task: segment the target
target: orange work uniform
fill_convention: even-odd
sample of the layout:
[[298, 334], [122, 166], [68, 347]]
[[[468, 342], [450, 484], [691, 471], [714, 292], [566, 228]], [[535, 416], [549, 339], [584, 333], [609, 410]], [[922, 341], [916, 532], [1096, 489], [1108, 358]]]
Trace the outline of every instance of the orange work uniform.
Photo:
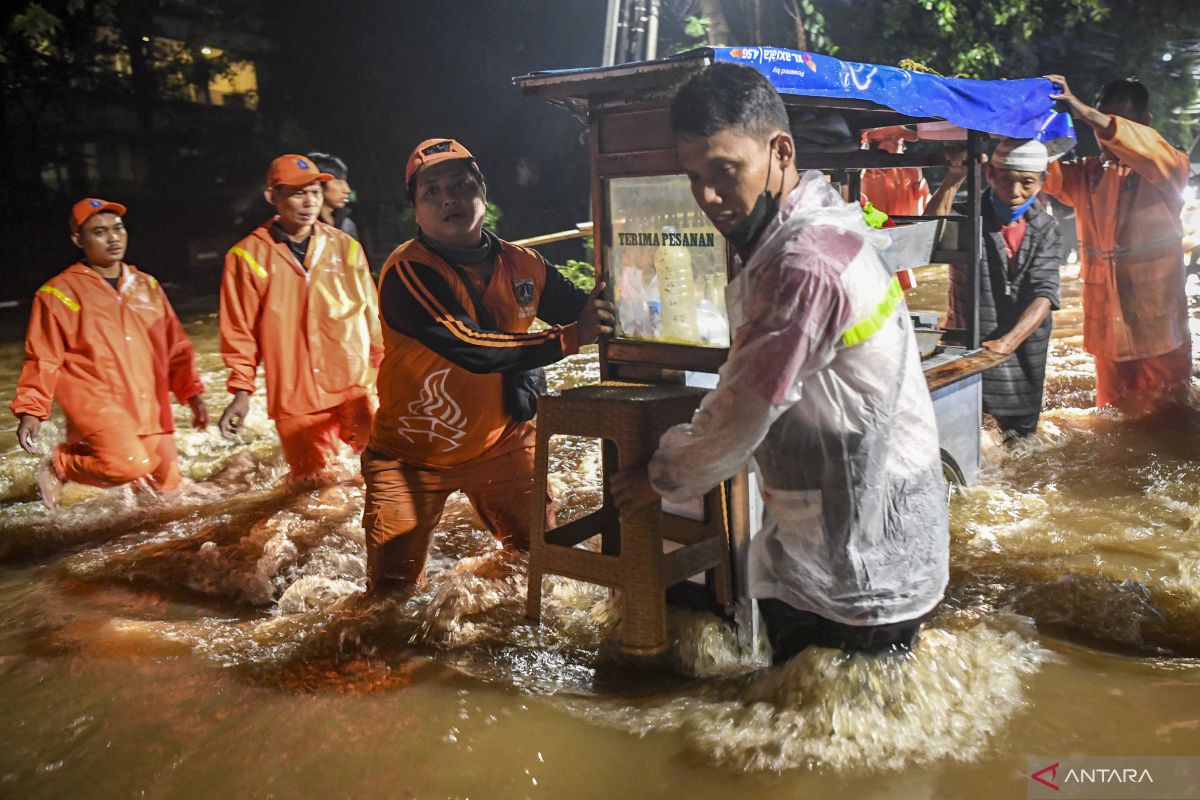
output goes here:
[[892, 216], [921, 216], [931, 197], [931, 193], [920, 168], [914, 167], [888, 169], [868, 169], [864, 171], [860, 188], [860, 202], [865, 203], [869, 201], [874, 207]]
[[[537, 253], [488, 236], [495, 269], [486, 284], [474, 270], [454, 267], [418, 238], [401, 245], [387, 260], [380, 279], [385, 355], [379, 374], [380, 405], [362, 464], [368, 492], [364, 520], [368, 549], [368, 576], [372, 588], [392, 581], [407, 585], [420, 579], [430, 541], [449, 493], [462, 489], [490, 531], [508, 546], [527, 547], [529, 514], [535, 502], [532, 492], [534, 433], [529, 421], [514, 416], [512, 389], [533, 370], [579, 351], [577, 321], [588, 297]], [[554, 326], [538, 332], [528, 331], [535, 317]], [[549, 498], [545, 498], [548, 521], [554, 522]]]
[[52, 466], [61, 479], [108, 488], [149, 476], [160, 489], [169, 490], [181, 481], [173, 438], [174, 426], [169, 393], [182, 403], [204, 392], [196, 369], [194, 350], [162, 288], [153, 277], [125, 263], [115, 289], [96, 270], [78, 262], [44, 284], [36, 293], [25, 345], [25, 358], [11, 410], [18, 417], [27, 413], [45, 421], [56, 399], [67, 418], [67, 439], [52, 454]]
[[223, 361], [229, 369], [228, 392], [254, 392], [257, 364], [264, 366], [269, 416], [275, 421], [284, 455], [295, 477], [319, 472], [336, 448], [339, 437], [359, 453], [366, 444], [372, 415], [368, 395], [371, 368], [378, 365], [382, 351], [377, 295], [361, 245], [350, 236], [322, 222], [315, 222], [302, 263], [270, 220], [259, 227], [227, 252], [220, 298], [220, 348]]
[[1187, 386], [1192, 372], [1180, 216], [1189, 168], [1188, 158], [1150, 127], [1114, 115], [1111, 127], [1098, 136], [1116, 160], [1099, 155], [1050, 166], [1045, 190], [1075, 208], [1083, 285], [1084, 347], [1096, 361], [1096, 404], [1152, 409], [1159, 398], [1173, 396]]

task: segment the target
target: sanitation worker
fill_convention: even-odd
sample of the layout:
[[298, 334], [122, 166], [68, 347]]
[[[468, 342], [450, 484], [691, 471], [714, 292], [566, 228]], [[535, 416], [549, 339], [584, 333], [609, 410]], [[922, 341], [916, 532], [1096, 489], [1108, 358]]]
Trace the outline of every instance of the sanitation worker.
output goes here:
[[1149, 91], [1133, 78], [1111, 82], [1100, 90], [1095, 108], [1079, 101], [1061, 75], [1048, 76], [1061, 90], [1050, 97], [1065, 102], [1074, 116], [1094, 131], [1102, 154], [1050, 165], [1045, 191], [1075, 208], [1083, 287], [1084, 349], [1094, 356], [1096, 379], [1096, 406], [1116, 406], [1132, 413], [1152, 412], [1184, 399], [1191, 380], [1192, 366], [1180, 213], [1189, 173], [1189, 159], [1150, 127]]
[[[544, 502], [548, 528], [554, 525], [550, 498], [533, 498], [534, 430], [530, 422], [534, 414], [542, 367], [570, 355], [614, 329], [613, 305], [600, 298], [602, 283], [588, 296], [535, 251], [508, 243], [483, 227], [487, 186], [475, 157], [457, 140], [437, 137], [420, 143], [406, 163], [407, 192], [419, 229], [417, 237], [399, 246], [387, 259], [379, 281], [386, 353], [379, 374], [380, 407], [362, 463], [367, 492], [364, 520], [368, 560], [368, 587], [371, 592], [405, 591], [421, 581], [430, 541], [450, 493], [463, 491], [490, 532], [508, 548], [528, 549], [530, 510]], [[550, 326], [531, 331], [535, 318]]]
[[358, 453], [365, 447], [372, 418], [372, 372], [382, 356], [377, 296], [362, 248], [354, 238], [318, 219], [324, 199], [322, 185], [334, 177], [321, 171], [304, 155], [284, 155], [271, 162], [264, 195], [277, 213], [230, 249], [226, 256], [220, 298], [220, 352], [228, 371], [227, 389], [233, 396], [219, 422], [221, 433], [232, 436], [243, 425], [256, 384], [256, 371], [260, 362], [264, 367], [268, 415], [274, 420], [292, 480], [305, 481], [322, 473], [341, 440]]
[[53, 400], [58, 402], [68, 420], [66, 441], [56, 447], [37, 479], [41, 499], [48, 508], [55, 508], [67, 480], [104, 488], [142, 481], [146, 488], [169, 492], [180, 484], [170, 395], [191, 407], [194, 427], [204, 429], [208, 420], [193, 349], [158, 280], [125, 261], [128, 239], [123, 204], [87, 197], [74, 205], [69, 216], [70, 239], [82, 252], [82, 259], [48, 281], [36, 292], [25, 344], [25, 357], [11, 409], [19, 420], [17, 436], [20, 447], [36, 455], [41, 424], [49, 417]]

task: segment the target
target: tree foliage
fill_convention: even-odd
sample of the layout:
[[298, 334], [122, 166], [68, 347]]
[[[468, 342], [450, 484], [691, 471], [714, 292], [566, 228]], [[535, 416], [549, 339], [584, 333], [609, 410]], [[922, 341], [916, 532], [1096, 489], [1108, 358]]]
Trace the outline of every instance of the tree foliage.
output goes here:
[[11, 130], [0, 131], [18, 138], [41, 165], [55, 161], [76, 134], [72, 128], [96, 117], [103, 105], [123, 104], [133, 112], [131, 122], [148, 131], [155, 117], [180, 99], [205, 99], [212, 79], [231, 73], [236, 59], [221, 44], [242, 37], [258, 28], [258, 13], [230, 0], [199, 4], [170, 0], [38, 0], [8, 5], [0, 15], [0, 96], [8, 113], [0, 116]]
[[1200, 116], [1197, 76], [1200, 63], [1200, 3], [1195, 0], [1005, 0], [662, 0], [668, 30], [679, 19], [677, 50], [691, 46], [759, 44], [802, 49], [857, 61], [892, 64], [909, 57], [943, 74], [989, 79], [1023, 77], [1054, 72], [1066, 75], [1079, 96], [1089, 98], [1105, 81], [1136, 75], [1150, 88], [1155, 124], [1178, 143], [1191, 144]]

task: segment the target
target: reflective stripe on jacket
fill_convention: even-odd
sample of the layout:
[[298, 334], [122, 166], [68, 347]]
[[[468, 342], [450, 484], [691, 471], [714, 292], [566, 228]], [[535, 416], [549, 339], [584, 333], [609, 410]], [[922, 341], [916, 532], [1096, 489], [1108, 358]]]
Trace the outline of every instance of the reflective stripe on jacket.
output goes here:
[[113, 425], [113, 419], [132, 418], [139, 436], [174, 432], [169, 393], [182, 403], [204, 391], [195, 366], [194, 350], [159, 283], [153, 277], [126, 263], [116, 291], [97, 271], [82, 263], [76, 263], [44, 284], [35, 295], [25, 346], [25, 358], [11, 410], [16, 415], [30, 414], [44, 420], [50, 415], [52, 402], [57, 400], [68, 419], [68, 439], [74, 442]]
[[270, 233], [271, 219], [238, 243], [226, 254], [220, 304], [220, 348], [223, 361], [230, 371], [227, 390], [254, 392], [257, 364], [264, 366], [269, 416], [277, 420], [332, 408], [353, 397], [365, 395], [370, 379], [369, 371], [382, 357], [377, 295], [361, 245], [352, 237], [322, 222], [315, 222], [304, 265], [298, 262], [286, 243], [275, 242]]

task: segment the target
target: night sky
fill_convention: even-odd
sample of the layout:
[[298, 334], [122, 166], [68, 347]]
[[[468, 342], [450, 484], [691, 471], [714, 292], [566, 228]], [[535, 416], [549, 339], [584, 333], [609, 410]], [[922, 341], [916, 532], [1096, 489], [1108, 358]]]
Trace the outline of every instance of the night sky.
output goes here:
[[478, 158], [489, 185], [489, 197], [504, 213], [498, 229], [508, 239], [564, 229], [589, 218], [587, 157], [583, 125], [565, 111], [522, 95], [512, 84], [511, 77], [537, 70], [598, 65], [601, 56], [605, 3], [601, 0], [526, 0], [517, 3], [450, 0], [434, 4], [411, 2], [341, 4], [332, 12], [331, 4], [307, 1], [287, 5], [276, 34], [280, 49], [270, 60], [272, 73], [260, 75], [264, 114], [284, 113], [295, 122], [280, 129], [280, 151], [316, 149], [336, 153], [348, 162], [362, 218], [382, 228], [403, 209], [403, 170], [407, 155], [418, 142], [433, 135], [459, 138]]

